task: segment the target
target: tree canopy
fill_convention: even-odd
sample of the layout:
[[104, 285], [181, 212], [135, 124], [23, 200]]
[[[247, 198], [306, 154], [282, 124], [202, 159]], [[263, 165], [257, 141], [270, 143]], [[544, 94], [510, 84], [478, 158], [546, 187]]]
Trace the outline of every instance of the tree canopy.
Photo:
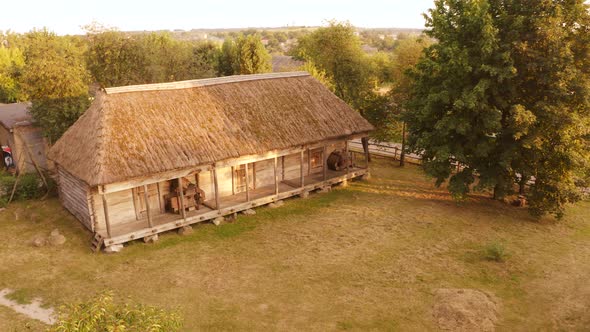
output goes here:
[[[588, 59], [590, 43], [590, 17], [587, 5], [581, 0], [563, 1], [541, 0], [438, 0], [426, 16], [427, 34], [438, 42], [428, 48], [412, 73], [413, 85], [405, 119], [409, 126], [411, 147], [424, 153], [424, 169], [435, 178], [438, 185], [449, 179], [449, 191], [459, 198], [465, 197], [478, 175], [477, 189], [493, 188], [497, 199], [512, 192], [516, 181], [522, 183], [535, 179], [529, 195], [530, 211], [535, 215], [552, 214], [559, 218], [563, 215], [566, 204], [578, 200], [579, 196], [574, 183], [577, 170], [588, 168], [589, 159], [590, 63]], [[457, 174], [452, 173], [454, 159], [465, 167]]]
[[73, 38], [62, 38], [53, 33], [46, 30], [39, 30], [26, 34], [27, 44], [24, 54], [27, 64], [22, 75], [22, 84], [24, 91], [31, 101], [32, 105], [29, 111], [34, 120], [42, 129], [45, 135], [52, 141], [57, 140], [78, 118], [87, 108], [90, 102], [88, 85], [90, 81], [90, 76], [85, 66], [81, 47], [76, 43], [80, 42]]
[[231, 38], [227, 38], [222, 45], [221, 54], [219, 59], [218, 72], [220, 76], [254, 74], [272, 72], [271, 56], [262, 43], [261, 38], [256, 32], [252, 33], [242, 34], [238, 35], [235, 39]]

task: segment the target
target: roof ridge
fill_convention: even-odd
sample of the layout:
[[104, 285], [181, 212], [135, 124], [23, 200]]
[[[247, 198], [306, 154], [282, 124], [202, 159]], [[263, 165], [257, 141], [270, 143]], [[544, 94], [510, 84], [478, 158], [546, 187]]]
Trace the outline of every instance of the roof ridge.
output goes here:
[[184, 89], [197, 87], [224, 84], [260, 80], [292, 77], [309, 76], [310, 74], [304, 71], [299, 71], [295, 72], [285, 72], [260, 74], [240, 75], [201, 79], [189, 80], [173, 82], [136, 85], [117, 87], [105, 88], [106, 94], [113, 94], [130, 92], [147, 91], [170, 90]]

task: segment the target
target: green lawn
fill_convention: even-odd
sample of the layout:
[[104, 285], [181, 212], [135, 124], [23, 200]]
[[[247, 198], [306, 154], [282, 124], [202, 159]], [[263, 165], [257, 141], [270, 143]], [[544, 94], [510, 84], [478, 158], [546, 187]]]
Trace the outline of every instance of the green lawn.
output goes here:
[[[149, 245], [136, 241], [116, 255], [94, 254], [89, 249], [91, 235], [53, 199], [41, 202], [19, 203], [0, 213], [0, 288], [17, 289], [19, 300], [42, 296], [51, 307], [85, 298], [104, 290], [113, 290], [121, 298], [130, 297], [136, 301], [167, 308], [178, 308], [183, 315], [186, 330], [432, 330], [437, 327], [432, 314], [435, 290], [441, 288], [472, 288], [491, 292], [502, 301], [497, 330], [513, 331], [550, 330], [585, 330], [590, 323], [590, 202], [584, 202], [570, 208], [564, 221], [556, 222], [549, 218], [538, 221], [528, 216], [527, 211], [490, 200], [485, 196], [474, 196], [457, 205], [444, 189], [435, 189], [414, 165], [402, 169], [382, 159], [372, 165], [372, 179], [367, 182], [353, 182], [349, 187], [326, 194], [316, 194], [307, 199], [290, 199], [279, 209], [259, 208], [256, 216], [240, 216], [237, 221], [217, 227], [211, 224], [196, 225], [194, 234], [184, 237], [171, 232], [162, 236], [157, 244]], [[25, 330], [28, 322], [33, 331], [43, 326], [0, 306], [0, 330]], [[36, 235], [46, 235], [56, 227], [69, 239], [64, 246], [36, 248], [29, 244]], [[491, 245], [504, 246], [506, 253], [505, 262], [486, 261], [485, 248]]]

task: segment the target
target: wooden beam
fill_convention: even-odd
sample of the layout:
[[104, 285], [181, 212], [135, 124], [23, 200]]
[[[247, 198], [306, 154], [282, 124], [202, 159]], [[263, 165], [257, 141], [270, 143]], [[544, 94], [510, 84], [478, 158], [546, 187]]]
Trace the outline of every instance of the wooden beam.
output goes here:
[[256, 162], [253, 162], [252, 165], [252, 171], [253, 185], [253, 189], [256, 189]]
[[245, 166], [245, 173], [246, 191], [246, 201], [248, 202], [250, 201], [249, 184], [249, 166], [247, 162], [244, 166]]
[[184, 198], [183, 181], [182, 177], [179, 177], [178, 180], [178, 191], [179, 189], [178, 196], [180, 201], [179, 204], [181, 211], [181, 215], [183, 219], [186, 219], [186, 212], [184, 202]]
[[281, 156], [281, 165], [282, 179], [284, 182], [285, 178], [285, 156]]
[[220, 202], [219, 191], [218, 180], [217, 176], [216, 167], [213, 167], [212, 171], [213, 173], [214, 182], [215, 198], [215, 204], [216, 210], [219, 210], [220, 208]]
[[322, 166], [323, 174], [323, 180], [326, 181], [327, 179], [327, 167], [328, 151], [328, 147], [324, 145], [323, 150], [322, 156], [323, 162]]
[[300, 153], [300, 182], [301, 180], [300, 186], [303, 187], [304, 187], [304, 166], [303, 168], [304, 162], [304, 152], [303, 149]]
[[147, 215], [148, 226], [151, 228], [153, 227], [152, 218], [150, 208], [149, 198], [148, 187], [147, 185], [143, 185], [144, 193], [144, 197]]
[[351, 157], [349, 153], [349, 142], [347, 139], [345, 142], [345, 146], [346, 164], [346, 173], [348, 176], [350, 169], [350, 165], [351, 159], [350, 159]]
[[157, 182], [156, 185], [157, 185], [157, 189], [159, 208], [161, 213], [165, 213], [165, 203], [162, 199], [161, 188], [160, 182]]
[[275, 191], [275, 195], [278, 195], [279, 193], [279, 188], [278, 169], [278, 159], [276, 156], [274, 159], [274, 175]]
[[311, 149], [308, 148], [307, 150], [308, 166], [308, 175], [311, 175]]
[[101, 196], [102, 196], [103, 208], [105, 221], [107, 232], [107, 234], [109, 238], [112, 237], [111, 227], [110, 222], [109, 216], [108, 205], [106, 195], [106, 193], [104, 193], [104, 187], [103, 185]]
[[232, 189], [232, 195], [235, 195], [235, 182], [234, 178], [235, 168], [234, 166], [231, 166], [231, 173]]

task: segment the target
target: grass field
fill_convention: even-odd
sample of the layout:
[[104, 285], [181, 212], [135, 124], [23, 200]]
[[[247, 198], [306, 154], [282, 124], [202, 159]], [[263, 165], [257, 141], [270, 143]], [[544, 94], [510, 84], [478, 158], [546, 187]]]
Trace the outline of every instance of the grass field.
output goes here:
[[[585, 330], [590, 324], [590, 202], [583, 202], [570, 208], [564, 221], [556, 222], [549, 218], [537, 221], [528, 216], [527, 211], [490, 200], [485, 196], [473, 196], [460, 204], [455, 203], [444, 189], [436, 189], [413, 165], [402, 169], [382, 159], [372, 165], [372, 179], [367, 182], [353, 182], [349, 187], [326, 194], [312, 195], [310, 199], [292, 199], [279, 209], [259, 208], [256, 216], [240, 216], [237, 221], [217, 227], [211, 224], [196, 225], [194, 234], [184, 237], [171, 233], [163, 235], [157, 244], [149, 245], [136, 241], [116, 255], [92, 254], [89, 248], [90, 234], [61, 207], [56, 199], [39, 202], [19, 203], [0, 213], [0, 287], [18, 290], [15, 297], [24, 302], [33, 297], [42, 297], [50, 307], [83, 299], [103, 290], [113, 290], [122, 299], [129, 297], [139, 302], [178, 310], [183, 314], [185, 330], [435, 330], [436, 326], [432, 312], [435, 291], [440, 288], [472, 288], [492, 293], [501, 300], [497, 329], [505, 331], [560, 330]], [[0, 306], [0, 331], [40, 329], [44, 326]], [[69, 239], [64, 246], [36, 248], [29, 243], [36, 235], [46, 235], [56, 227]], [[486, 260], [486, 248], [495, 246], [505, 249], [504, 262]]]

